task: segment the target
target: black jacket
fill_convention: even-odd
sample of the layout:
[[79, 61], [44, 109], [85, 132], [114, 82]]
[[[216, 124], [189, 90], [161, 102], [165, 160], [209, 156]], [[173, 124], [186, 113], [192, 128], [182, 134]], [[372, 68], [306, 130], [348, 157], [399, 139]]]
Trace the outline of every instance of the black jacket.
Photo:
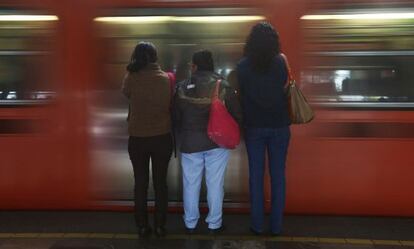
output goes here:
[[243, 120], [245, 128], [278, 128], [291, 125], [288, 110], [288, 101], [284, 88], [288, 77], [285, 63], [280, 55], [273, 60], [269, 70], [265, 73], [259, 73], [254, 71], [250, 61], [248, 58], [243, 58], [239, 63], [237, 67], [237, 76], [241, 98], [241, 103], [243, 111]]
[[207, 128], [212, 94], [214, 90], [218, 79], [222, 79], [219, 95], [220, 99], [224, 100], [227, 110], [240, 125], [241, 119], [241, 108], [237, 97], [233, 88], [229, 86], [228, 82], [223, 79], [218, 75], [213, 72], [207, 71], [197, 71], [188, 79], [177, 84], [174, 99], [174, 123], [179, 134], [178, 139], [180, 146], [180, 151], [184, 153], [193, 153], [218, 148], [219, 146], [209, 139], [207, 133]]

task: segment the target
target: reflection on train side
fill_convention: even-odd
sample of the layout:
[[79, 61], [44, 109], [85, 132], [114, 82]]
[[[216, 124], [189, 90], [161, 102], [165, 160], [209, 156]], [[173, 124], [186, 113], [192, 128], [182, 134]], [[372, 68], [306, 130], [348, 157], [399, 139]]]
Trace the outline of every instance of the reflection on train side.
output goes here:
[[414, 99], [414, 89], [412, 80], [414, 76], [413, 68], [414, 64], [414, 12], [408, 10], [382, 9], [377, 11], [371, 10], [354, 10], [330, 13], [326, 12], [314, 15], [306, 15], [302, 17], [305, 34], [305, 44], [308, 68], [302, 72], [301, 79], [304, 92], [315, 102], [333, 106], [344, 106], [397, 107], [412, 106]]
[[51, 83], [53, 69], [47, 64], [51, 56], [51, 49], [54, 42], [54, 25], [58, 18], [52, 15], [43, 15], [30, 13], [26, 11], [9, 11], [2, 11], [0, 15], [0, 105], [13, 105], [42, 103], [55, 97], [55, 90]]
[[[120, 92], [121, 83], [131, 52], [138, 41], [144, 40], [153, 42], [157, 46], [159, 57], [159, 62], [164, 70], [174, 72], [178, 81], [188, 78], [190, 71], [189, 63], [193, 52], [202, 48], [210, 49], [214, 54], [216, 72], [226, 77], [235, 67], [237, 62], [241, 57], [246, 36], [253, 25], [264, 17], [245, 9], [207, 9], [178, 9], [170, 10], [164, 9], [130, 10], [112, 10], [109, 15], [96, 18], [95, 22], [97, 30], [104, 52], [103, 76], [95, 90], [90, 93], [92, 122], [91, 132], [93, 140], [94, 190], [99, 199], [122, 200], [131, 200], [133, 192], [133, 174], [127, 151], [127, 126], [126, 119], [128, 106], [127, 101]], [[229, 163], [226, 178], [225, 201], [241, 203], [248, 201], [248, 195], [247, 161], [245, 149], [241, 144], [233, 153]], [[171, 159], [168, 176], [169, 195], [170, 201], [182, 201], [182, 184], [180, 164], [178, 158]], [[153, 199], [152, 185], [150, 181], [149, 194]], [[201, 200], [205, 200], [205, 190], [202, 190]]]

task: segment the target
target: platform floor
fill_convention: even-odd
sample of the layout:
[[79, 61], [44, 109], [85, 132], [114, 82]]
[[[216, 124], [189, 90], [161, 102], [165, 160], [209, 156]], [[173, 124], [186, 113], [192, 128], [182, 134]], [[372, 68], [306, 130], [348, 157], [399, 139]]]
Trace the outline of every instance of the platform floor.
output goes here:
[[0, 249], [145, 249], [257, 249], [275, 248], [280, 249], [312, 249], [327, 248], [332, 249], [381, 248], [385, 249], [398, 248], [414, 248], [414, 218], [352, 217], [312, 216], [286, 216], [283, 234], [279, 237], [261, 236], [254, 236], [248, 232], [249, 219], [248, 215], [225, 214], [224, 219], [225, 231], [217, 236], [209, 235], [203, 217], [199, 221], [197, 233], [190, 236], [185, 234], [181, 214], [170, 214], [167, 227], [169, 235], [163, 239], [157, 239], [153, 237], [147, 240], [141, 240], [137, 237], [132, 213], [124, 212], [2, 212], [0, 214]]

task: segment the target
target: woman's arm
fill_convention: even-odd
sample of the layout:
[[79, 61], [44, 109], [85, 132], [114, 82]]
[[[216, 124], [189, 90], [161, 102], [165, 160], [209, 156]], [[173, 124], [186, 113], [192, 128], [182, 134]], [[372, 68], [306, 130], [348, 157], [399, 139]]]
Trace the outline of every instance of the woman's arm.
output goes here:
[[123, 80], [122, 87], [122, 93], [128, 98], [130, 98], [131, 93], [130, 84], [128, 79], [129, 77], [129, 73], [127, 73], [124, 78]]

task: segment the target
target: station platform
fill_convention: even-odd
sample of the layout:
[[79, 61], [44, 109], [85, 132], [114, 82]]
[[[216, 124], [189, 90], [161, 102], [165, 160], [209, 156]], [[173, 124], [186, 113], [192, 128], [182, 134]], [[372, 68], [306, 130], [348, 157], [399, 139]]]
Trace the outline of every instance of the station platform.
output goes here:
[[318, 216], [286, 216], [283, 233], [279, 236], [273, 237], [267, 235], [255, 236], [248, 232], [249, 216], [240, 214], [224, 214], [224, 220], [225, 230], [219, 235], [210, 235], [204, 221], [205, 215], [200, 219], [196, 233], [192, 235], [186, 235], [181, 214], [169, 214], [167, 227], [168, 233], [167, 237], [160, 239], [154, 237], [144, 240], [137, 237], [132, 213], [128, 212], [57, 212], [35, 211], [31, 212], [19, 211], [7, 212], [3, 210], [0, 214], [0, 249], [145, 249], [266, 249], [270, 248], [285, 249], [312, 249], [327, 248], [332, 249], [381, 248], [385, 249], [398, 248], [414, 248], [414, 218], [354, 217]]

